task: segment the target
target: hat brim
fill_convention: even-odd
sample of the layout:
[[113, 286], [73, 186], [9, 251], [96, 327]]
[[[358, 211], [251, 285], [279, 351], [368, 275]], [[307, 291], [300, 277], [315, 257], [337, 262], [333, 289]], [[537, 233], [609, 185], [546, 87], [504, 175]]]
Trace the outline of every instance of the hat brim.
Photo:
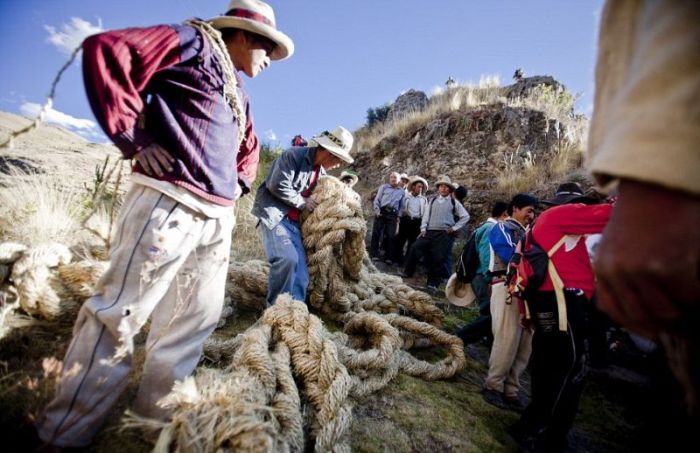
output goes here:
[[233, 28], [240, 29], [255, 33], [265, 37], [271, 40], [276, 44], [275, 48], [270, 56], [270, 60], [283, 60], [293, 55], [294, 51], [294, 43], [287, 35], [270, 26], [250, 19], [228, 16], [218, 16], [207, 21], [214, 27], [219, 30], [227, 28]]
[[424, 190], [426, 190], [426, 192], [429, 188], [428, 181], [421, 177], [416, 177], [410, 180], [409, 181], [409, 187], [412, 187], [414, 183], [421, 182], [424, 186]]
[[353, 180], [353, 184], [355, 184], [358, 182], [359, 178], [358, 176], [354, 175], [341, 175], [340, 179], [342, 180], [347, 179], [349, 178]]
[[342, 160], [347, 163], [353, 163], [354, 160], [347, 151], [338, 146], [334, 143], [328, 138], [324, 136], [319, 136], [311, 139], [310, 141], [315, 143], [327, 150], [334, 155]]
[[450, 304], [461, 307], [471, 306], [476, 301], [476, 296], [470, 283], [465, 283], [459, 282], [456, 273], [453, 273], [447, 283], [445, 290], [445, 294], [447, 299]]
[[570, 194], [566, 195], [558, 195], [553, 198], [548, 200], [543, 200], [539, 203], [548, 206], [555, 206], [572, 203], [596, 204], [600, 201], [590, 197], [582, 195]]
[[439, 185], [445, 185], [449, 187], [451, 191], [457, 190], [456, 189], [456, 185], [453, 183], [445, 181], [439, 181], [435, 183], [435, 185], [436, 189]]

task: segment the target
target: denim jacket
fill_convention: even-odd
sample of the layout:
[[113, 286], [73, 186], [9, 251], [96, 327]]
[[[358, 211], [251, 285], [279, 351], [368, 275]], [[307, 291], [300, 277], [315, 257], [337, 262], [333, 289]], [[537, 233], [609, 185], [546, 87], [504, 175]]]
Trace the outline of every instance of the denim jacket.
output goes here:
[[[285, 151], [273, 162], [265, 180], [258, 189], [252, 210], [252, 214], [258, 218], [267, 228], [272, 229], [285, 217], [291, 208], [305, 209], [305, 201], [301, 194], [304, 190], [308, 188], [313, 169], [316, 148], [306, 147], [294, 147]], [[325, 169], [321, 167], [319, 176], [326, 174]]]

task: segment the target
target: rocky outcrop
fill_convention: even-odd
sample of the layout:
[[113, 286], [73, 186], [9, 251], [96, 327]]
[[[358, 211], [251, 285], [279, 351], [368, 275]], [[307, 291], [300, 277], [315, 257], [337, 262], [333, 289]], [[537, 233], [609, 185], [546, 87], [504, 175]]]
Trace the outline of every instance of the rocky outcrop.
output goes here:
[[388, 121], [399, 119], [409, 113], [413, 112], [422, 111], [427, 105], [429, 101], [427, 96], [424, 92], [412, 89], [400, 95], [392, 105], [388, 113], [387, 118]]
[[505, 96], [510, 99], [528, 96], [534, 88], [542, 86], [551, 87], [556, 92], [562, 92], [566, 90], [565, 86], [552, 77], [547, 75], [541, 76], [524, 77], [520, 79], [512, 85], [505, 87]]
[[504, 198], [513, 194], [499, 194], [494, 192], [498, 175], [521, 168], [535, 161], [544, 162], [551, 158], [567, 139], [567, 125], [548, 117], [541, 111], [520, 107], [513, 107], [502, 104], [492, 104], [445, 113], [422, 125], [418, 125], [403, 132], [401, 136], [390, 136], [381, 141], [372, 150], [356, 153], [355, 168], [369, 187], [374, 181], [378, 186], [391, 170], [424, 176], [431, 185], [438, 175], [445, 174], [469, 188], [468, 208], [476, 219], [483, 217], [495, 197]]

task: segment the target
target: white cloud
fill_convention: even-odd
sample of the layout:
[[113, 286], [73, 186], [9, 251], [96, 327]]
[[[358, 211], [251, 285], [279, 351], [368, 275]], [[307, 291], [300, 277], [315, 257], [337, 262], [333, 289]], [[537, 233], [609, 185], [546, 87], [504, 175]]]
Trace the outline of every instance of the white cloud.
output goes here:
[[443, 86], [439, 85], [435, 85], [431, 88], [430, 92], [432, 96], [438, 95], [442, 93], [445, 89]]
[[54, 26], [47, 25], [43, 26], [49, 35], [45, 41], [53, 45], [61, 52], [65, 54], [71, 54], [75, 48], [79, 46], [86, 37], [103, 31], [101, 18], [97, 18], [97, 24], [95, 25], [79, 17], [72, 17], [69, 23], [65, 23], [61, 25], [61, 31], [57, 30]]
[[[104, 142], [106, 138], [103, 134], [98, 126], [93, 120], [77, 118], [49, 107], [44, 117], [44, 122], [57, 125], [77, 133], [90, 141]], [[41, 104], [26, 102], [20, 106], [20, 112], [24, 115], [33, 119], [37, 116], [41, 108]]]
[[277, 141], [277, 134], [271, 129], [267, 129], [269, 130], [264, 131], [263, 135], [265, 140], [269, 142], [272, 141]]

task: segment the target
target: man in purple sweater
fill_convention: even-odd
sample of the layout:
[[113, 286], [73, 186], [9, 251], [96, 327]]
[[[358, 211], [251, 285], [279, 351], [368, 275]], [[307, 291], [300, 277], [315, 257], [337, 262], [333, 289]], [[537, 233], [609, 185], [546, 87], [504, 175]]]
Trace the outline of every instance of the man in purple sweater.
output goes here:
[[145, 27], [106, 32], [87, 38], [83, 45], [83, 72], [88, 99], [101, 126], [126, 158], [134, 161], [132, 184], [122, 207], [110, 253], [110, 267], [97, 285], [94, 295], [84, 304], [77, 318], [72, 341], [64, 359], [63, 376], [56, 395], [36, 425], [42, 442], [58, 447], [83, 447], [89, 444], [127, 383], [133, 357], [133, 338], [150, 317], [151, 324], [141, 379], [133, 410], [141, 416], [165, 419], [169, 414], [156, 403], [170, 391], [175, 380], [183, 380], [193, 371], [201, 355], [203, 343], [216, 326], [222, 308], [232, 229], [235, 223], [233, 208], [236, 199], [248, 191], [256, 175], [259, 149], [249, 105], [238, 72], [254, 78], [274, 60], [285, 59], [295, 51], [291, 40], [276, 29], [273, 8], [259, 0], [233, 0], [226, 14], [207, 21], [191, 20], [182, 25]]

